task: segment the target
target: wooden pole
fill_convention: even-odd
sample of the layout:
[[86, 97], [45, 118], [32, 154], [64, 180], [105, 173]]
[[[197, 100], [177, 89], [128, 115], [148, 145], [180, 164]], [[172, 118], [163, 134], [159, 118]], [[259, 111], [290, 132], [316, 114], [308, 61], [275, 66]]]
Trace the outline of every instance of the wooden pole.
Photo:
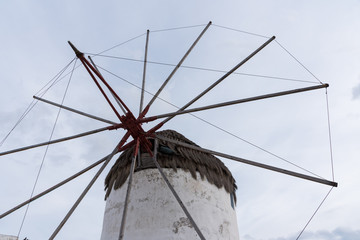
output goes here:
[[106, 119], [89, 114], [72, 108], [56, 103], [36, 96], [33, 96], [34, 99], [38, 100], [51, 105], [56, 106], [69, 111], [85, 116], [99, 121], [105, 122], [111, 124], [117, 124], [117, 123]]
[[[117, 103], [119, 107], [120, 107], [124, 114], [126, 114], [125, 110], [121, 104], [121, 103], [114, 95], [113, 93], [112, 95]], [[91, 57], [89, 55], [88, 57], [91, 63], [101, 76], [102, 76], [102, 75], [98, 68]]]
[[[89, 135], [108, 130], [116, 129], [118, 127], [110, 126], [109, 127], [105, 127], [94, 130], [93, 130], [79, 134], [67, 137], [54, 140], [41, 143], [28, 146], [11, 150], [5, 152], [1, 152], [0, 155], [1, 156], [13, 153], [31, 149], [34, 148], [43, 146], [57, 143], [73, 139]], [[117, 125], [120, 126], [121, 124]]]
[[325, 179], [314, 177], [307, 175], [287, 170], [279, 168], [264, 164], [259, 163], [241, 158], [222, 153], [207, 149], [202, 148], [184, 143], [157, 135], [155, 135], [155, 137], [161, 140], [177, 144], [177, 145], [185, 147], [202, 152], [222, 157], [247, 164], [258, 167], [288, 175], [308, 180], [327, 185], [335, 187], [339, 186], [337, 182], [330, 181]]
[[180, 198], [173, 187], [164, 173], [161, 168], [156, 159], [157, 153], [158, 143], [158, 139], [155, 139], [155, 144], [153, 160], [162, 177], [171, 191], [174, 196], [182, 209], [194, 228], [201, 240], [205, 240], [205, 238], [197, 225], [189, 212]]
[[264, 99], [276, 97], [293, 94], [308, 91], [315, 90], [323, 88], [326, 88], [330, 85], [326, 84], [320, 84], [322, 85], [318, 85], [310, 87], [296, 89], [269, 94], [262, 95], [248, 98], [231, 101], [201, 107], [185, 110], [170, 113], [162, 114], [146, 118], [141, 119], [140, 122], [145, 122], [149, 120], [151, 121], [155, 119], [158, 119], [168, 117], [172, 117], [183, 114], [212, 109], [226, 106], [238, 104], [248, 102]]
[[147, 106], [147, 108], [149, 108], [161, 92], [169, 81], [179, 68], [195, 46], [206, 31], [210, 26], [213, 23], [210, 21], [203, 30], [195, 41], [188, 50], [183, 57], [175, 67], [168, 77], [156, 93], [150, 101]]
[[139, 143], [140, 143], [139, 139], [140, 138], [136, 139], [136, 145], [134, 149], [134, 155], [133, 155], [130, 169], [128, 185], [126, 194], [125, 199], [124, 205], [122, 218], [120, 227], [119, 238], [117, 239], [122, 240], [124, 236], [124, 232], [126, 223], [126, 219], [128, 206], [130, 194], [131, 192], [133, 175], [135, 167], [136, 156], [138, 155], [139, 147]]
[[4, 213], [0, 215], [0, 219], [19, 209], [24, 206], [47, 194], [67, 183], [93, 168], [106, 160], [108, 156], [107, 156], [92, 164], [84, 169], [53, 186], [31, 198], [18, 205]]
[[[199, 99], [217, 85], [225, 79], [236, 70], [241, 66], [244, 64], [254, 56], [271, 42], [275, 39], [275, 36], [273, 36], [263, 44], [257, 49], [248, 56], [224, 75], [214, 83], [197, 96], [192, 100], [180, 109], [179, 108], [178, 112], [182, 111], [191, 105]], [[172, 116], [170, 117], [169, 117], [163, 121], [163, 124], [167, 122], [173, 118], [173, 116]]]
[[149, 34], [149, 30], [147, 30], [146, 40], [145, 49], [144, 63], [143, 72], [142, 85], [141, 92], [140, 105], [139, 109], [139, 113], [140, 115], [143, 109], [144, 96], [145, 88], [145, 79], [146, 75], [147, 57], [148, 50]]
[[58, 233], [70, 217], [82, 200], [95, 182], [112, 158], [124, 144], [130, 135], [129, 131], [124, 136], [120, 142], [112, 152], [111, 154], [107, 156], [106, 160], [87, 186], [81, 194], [77, 200], [67, 214], [59, 225], [52, 234], [49, 239], [50, 240], [54, 239]]

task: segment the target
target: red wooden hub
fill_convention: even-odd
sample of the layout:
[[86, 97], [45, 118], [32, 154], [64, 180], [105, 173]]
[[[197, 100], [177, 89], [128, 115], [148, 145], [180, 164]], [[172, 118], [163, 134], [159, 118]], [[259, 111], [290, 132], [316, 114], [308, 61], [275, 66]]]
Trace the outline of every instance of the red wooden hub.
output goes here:
[[[152, 156], [152, 146], [151, 142], [146, 138], [150, 136], [163, 125], [162, 123], [158, 124], [153, 128], [146, 132], [144, 130], [141, 125], [145, 122], [149, 122], [154, 120], [157, 118], [148, 118], [145, 120], [144, 118], [150, 107], [145, 108], [138, 118], [135, 117], [130, 110], [116, 93], [102, 76], [96, 68], [85, 58], [83, 53], [78, 50], [70, 41], [69, 43], [76, 55], [80, 60], [97, 86], [116, 115], [119, 119], [122, 124], [116, 124], [108, 129], [116, 129], [121, 127], [127, 130], [127, 132], [124, 136], [120, 142], [119, 147], [119, 151], [121, 151], [132, 146], [136, 143], [136, 146], [140, 145], [142, 148]], [[126, 111], [125, 115], [120, 115], [101, 86], [95, 75], [96, 75], [107, 88], [111, 93], [121, 104]], [[124, 145], [129, 136], [132, 136], [134, 140], [128, 144]], [[137, 149], [134, 152], [136, 155]]]

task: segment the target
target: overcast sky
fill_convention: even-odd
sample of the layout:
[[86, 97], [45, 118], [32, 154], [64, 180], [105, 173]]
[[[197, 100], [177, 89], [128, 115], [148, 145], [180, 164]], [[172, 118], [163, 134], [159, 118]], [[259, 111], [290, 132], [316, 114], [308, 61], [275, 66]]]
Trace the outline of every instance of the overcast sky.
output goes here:
[[[338, 188], [334, 188], [300, 239], [360, 239], [359, 143], [360, 129], [360, 0], [336, 1], [135, 1], [131, 2], [109, 1], [10, 1], [0, 3], [0, 27], [1, 31], [0, 52], [0, 140], [4, 138], [21, 116], [37, 92], [75, 57], [67, 43], [69, 39], [84, 53], [98, 53], [135, 37], [139, 37], [103, 54], [141, 60], [144, 54], [146, 29], [150, 29], [149, 61], [176, 64], [209, 21], [214, 22], [184, 63], [187, 66], [228, 71], [273, 35], [278, 38], [236, 72], [241, 73], [299, 80], [293, 81], [236, 74], [230, 77], [194, 105], [199, 106], [318, 84], [318, 80], [331, 85], [328, 90], [335, 180], [340, 183]], [[304, 171], [279, 159], [276, 155], [330, 180], [332, 176], [331, 158], [328, 131], [326, 95], [324, 88], [312, 92], [249, 103], [195, 114], [203, 119], [237, 136], [237, 138], [192, 116], [179, 116], [164, 127], [177, 130], [201, 146], [268, 164], [304, 173]], [[237, 215], [240, 238], [246, 240], [295, 240], [331, 187], [224, 160], [237, 181]], [[108, 154], [120, 140], [123, 130], [102, 133], [49, 147], [35, 192], [40, 192]], [[71, 183], [31, 204], [19, 238], [48, 239], [82, 190], [95, 174], [93, 170]], [[0, 213], [29, 197], [45, 152], [45, 147], [0, 157]], [[57, 239], [100, 239], [104, 206], [103, 183], [108, 167], [59, 234]], [[0, 152], [48, 140], [59, 109], [43, 103], [38, 103], [0, 147]], [[224, 74], [220, 72], [181, 68], [161, 94], [161, 98], [181, 107]], [[83, 69], [79, 67], [73, 74], [64, 104], [77, 109], [115, 121], [115, 117]], [[64, 137], [107, 125], [62, 110], [52, 138]], [[141, 86], [142, 64], [138, 62], [99, 57], [93, 57], [97, 64], [138, 86]], [[136, 115], [139, 107], [140, 90], [102, 71]], [[158, 64], [148, 64], [146, 91], [154, 93], [174, 67]], [[0, 220], [0, 234], [18, 235], [25, 208]], [[69, 78], [65, 77], [43, 97], [61, 103]], [[158, 99], [154, 104], [148, 116], [176, 110]], [[285, 51], [282, 45], [308, 69], [310, 73]], [[223, 27], [259, 34], [253, 35], [227, 29]], [[175, 30], [159, 31], [184, 26], [194, 27]]]

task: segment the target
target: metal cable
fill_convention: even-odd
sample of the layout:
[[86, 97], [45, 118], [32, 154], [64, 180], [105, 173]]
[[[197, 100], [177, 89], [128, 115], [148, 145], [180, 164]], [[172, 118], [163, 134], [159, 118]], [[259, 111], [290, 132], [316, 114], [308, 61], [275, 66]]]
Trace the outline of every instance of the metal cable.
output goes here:
[[[326, 101], [327, 117], [328, 131], [329, 143], [330, 153], [331, 165], [332, 179], [334, 182], [334, 175], [333, 156], [332, 142], [331, 131], [330, 118], [329, 107], [328, 96], [327, 87], [326, 90]], [[331, 188], [322, 201], [315, 211], [297, 237], [296, 240], [300, 239], [301, 236], [316, 214], [329, 195], [331, 191], [332, 191], [334, 187], [331, 187]]]
[[[39, 168], [35, 181], [30, 197], [30, 199], [32, 198], [42, 169], [49, 147], [49, 145], [47, 145], [43, 156], [42, 161]], [[69, 78], [69, 80], [66, 87], [63, 98], [62, 99], [61, 105], [63, 105], [72, 77], [72, 74], [74, 70], [76, 65], [76, 61], [75, 61], [73, 69]], [[26, 208], [26, 209], [17, 235], [18, 239], [20, 234], [25, 221], [30, 204], [31, 203], [29, 203]], [[53, 135], [56, 127], [57, 123], [61, 110], [61, 108], [59, 108], [53, 127], [49, 138], [49, 141], [51, 141]]]
[[[223, 132], [236, 138], [256, 148], [269, 154], [274, 157], [275, 157], [292, 165], [304, 171], [320, 178], [325, 179], [325, 178], [314, 173], [292, 162], [261, 147], [236, 135], [210, 122], [191, 113], [188, 113], [192, 116], [218, 129]], [[140, 87], [126, 79], [117, 75], [106, 69], [100, 66], [98, 66], [99, 68], [112, 75], [135, 87], [139, 89], [141, 89], [141, 87]], [[158, 97], [156, 97], [160, 100], [178, 109], [180, 109], [179, 107], [162, 98]], [[154, 94], [146, 90], [145, 91], [145, 92], [153, 96]]]
[[274, 41], [285, 51], [297, 62], [309, 73], [320, 83], [323, 84], [323, 82], [318, 79], [307, 67], [303, 64], [292, 54], [282, 45], [276, 40]]
[[259, 146], [232, 133], [210, 122], [195, 115], [191, 114], [193, 117], [197, 118], [202, 121], [218, 129], [223, 132], [228, 134], [260, 150], [266, 153], [283, 161], [302, 170], [325, 180], [325, 178], [314, 173], [309, 170], [306, 169], [282, 157], [267, 150], [266, 149]]
[[6, 135], [2, 140], [0, 143], [0, 148], [7, 139], [13, 131], [20, 123], [26, 116], [31, 110], [35, 105], [37, 103], [34, 103], [35, 100], [33, 99], [15, 124]]
[[[70, 74], [72, 74], [73, 70], [64, 75], [63, 74], [71, 64], [73, 62], [77, 59], [75, 58], [74, 58], [61, 70], [48, 82], [39, 90], [33, 95], [39, 95], [43, 96], [48, 90], [60, 81]], [[46, 86], [51, 85], [48, 87]]]
[[[38, 101], [34, 99], [33, 99], [15, 124], [7, 134], [1, 141], [0, 144], [0, 148], [14, 130], [21, 122], [33, 108], [37, 103]], [[72, 60], [58, 73], [47, 83], [38, 91], [35, 95], [40, 93], [47, 85], [54, 81], [57, 81], [59, 78], [63, 73], [70, 65], [75, 59], [75, 58]], [[47, 90], [42, 93], [43, 96], [50, 87], [48, 87]], [[52, 87], [55, 84], [51, 84]]]
[[201, 24], [197, 25], [188, 26], [178, 27], [165, 29], [151, 30], [152, 33], [162, 32], [169, 31], [184, 29], [199, 27], [205, 26], [208, 24]]
[[67, 183], [71, 181], [90, 170], [106, 160], [107, 157], [105, 157], [85, 168], [69, 177], [53, 186], [27, 200], [24, 202], [5, 212], [0, 215], [0, 219], [1, 219], [15, 211], [21, 208], [25, 205], [40, 198], [41, 197], [49, 193]]
[[260, 37], [265, 38], [270, 38], [270, 37], [262, 35], [255, 33], [250, 32], [237, 29], [232, 28], [219, 25], [213, 24], [213, 26], [225, 29], [234, 31], [243, 33], [251, 35]]
[[[312, 81], [300, 79], [289, 78], [272, 76], [266, 75], [254, 74], [246, 73], [234, 72], [231, 74], [249, 76], [253, 77], [257, 77], [273, 79], [291, 81], [297, 82], [312, 83], [319, 83], [316, 81]], [[212, 72], [225, 73], [228, 71], [209, 68], [198, 67], [182, 65], [180, 68], [192, 69], [197, 70], [207, 71]], [[97, 56], [110, 58], [137, 62], [142, 63], [145, 61], [143, 60], [129, 58], [107, 55], [99, 55]], [[166, 63], [155, 61], [147, 61], [147, 63], [152, 64], [167, 66], [171, 66], [172, 67], [176, 66], [176, 64]]]
[[[114, 45], [114, 46], [104, 50], [98, 53], [95, 54], [85, 53], [92, 56], [93, 57], [95, 57], [101, 55], [101, 54], [109, 51], [115, 48], [125, 44], [143, 36], [147, 34], [148, 33], [143, 33], [141, 34], [136, 36], [118, 44]], [[165, 29], [153, 30], [152, 29], [152, 33], [167, 31], [177, 30], [181, 29], [192, 28], [197, 27], [204, 26], [207, 24], [203, 24], [199, 25], [187, 26], [181, 27]]]
[[172, 77], [176, 72], [185, 60], [205, 33], [211, 25], [213, 23], [209, 22], [196, 39], [184, 55], [179, 62], [175, 67], [170, 74], [163, 83], [155, 94], [151, 99], [147, 105], [146, 108], [150, 108], [150, 107], [153, 103], [157, 97], [162, 91], [168, 83]]
[[299, 239], [307, 227], [314, 217], [318, 211], [329, 195], [331, 191], [332, 191], [334, 187], [331, 187], [331, 188], [322, 201], [313, 214], [308, 221], [304, 227], [301, 231], [296, 239], [297, 240]]
[[112, 47], [102, 51], [96, 54], [93, 54], [90, 56], [95, 57], [101, 54], [111, 50], [115, 48], [125, 44], [136, 39], [145, 35], [146, 35], [146, 33], [142, 33], [144, 34], [141, 34], [132, 38], [129, 39], [121, 43], [117, 44]]
[[331, 132], [330, 115], [329, 108], [328, 93], [326, 88], [326, 100], [327, 114], [328, 132], [329, 144], [330, 154], [331, 164], [332, 176], [332, 180], [334, 180], [334, 165], [333, 154], [332, 139]]
[[[73, 73], [73, 71], [81, 66], [81, 64], [77, 65], [72, 71], [67, 73], [63, 75], [63, 74], [70, 65], [76, 58], [74, 58], [48, 82], [39, 90], [33, 95], [38, 95], [41, 97], [52, 87], [67, 76]], [[0, 144], [0, 148], [14, 130], [22, 121], [26, 116], [33, 108], [37, 103], [38, 101], [33, 99], [18, 120], [11, 129], [1, 141]], [[138, 38], [144, 35], [146, 33], [139, 35], [121, 43], [114, 46], [103, 51], [99, 53], [98, 54], [101, 54], [111, 50], [112, 49], [122, 45]], [[93, 56], [96, 56], [97, 54], [93, 54]]]
[[[219, 127], [201, 118], [191, 114], [191, 115], [208, 124], [247, 143], [257, 148], [297, 167], [314, 175], [319, 176], [297, 165], [266, 150]], [[328, 99], [327, 90], [326, 92], [327, 113], [328, 121], [329, 134], [330, 150], [331, 158], [332, 176], [334, 180], [333, 156], [332, 149], [332, 144], [330, 126], [330, 121]], [[33, 100], [22, 115], [18, 121], [15, 125], [6, 136], [0, 143], [0, 147], [6, 139], [15, 128], [25, 117], [37, 103]], [[283, 80], [306, 82], [311, 82], [309, 81], [301, 80], [284, 78], [260, 75], [241, 73], [233, 73], [235, 74], [251, 76], [258, 77], [271, 78]], [[52, 80], [43, 87], [37, 94], [41, 92], [41, 96], [43, 95], [53, 86], [66, 76], [60, 79], [58, 78], [54, 81]], [[318, 81], [322, 84], [322, 82], [307, 68], [286, 49], [277, 41], [275, 40], [279, 45]], [[332, 187], [301, 232], [297, 238], [298, 240], [308, 225], [324, 202], [332, 190]], [[31, 195], [32, 196], [36, 187], [37, 182], [39, 178], [49, 146], [47, 146], [36, 179]], [[97, 54], [92, 56], [99, 56], [103, 53], [145, 35], [146, 34], [142, 34], [138, 36], [116, 45]], [[218, 25], [214, 25], [214, 26], [226, 29], [244, 33], [260, 37], [268, 37], [261, 35], [240, 30], [230, 28]], [[170, 31], [175, 30], [203, 26], [205, 25], [196, 25], [192, 26], [182, 27], [166, 29], [151, 31], [156, 32]], [[76, 60], [74, 66], [71, 72], [65, 75], [71, 74], [61, 103], [62, 105], [64, 101], [74, 70], [81, 65], [76, 67]], [[226, 72], [220, 70], [201, 68], [186, 66], [181, 66], [184, 68], [194, 69], [218, 72]], [[49, 142], [53, 135], [60, 113], [61, 109], [60, 107], [49, 139]], [[28, 204], [25, 213], [17, 236], [19, 237], [22, 228], [25, 220], [28, 209], [30, 204]], [[150, 63], [175, 66], [176, 65], [148, 61]], [[119, 78], [140, 89], [141, 88], [120, 77]], [[161, 100], [177, 108], [178, 107], [165, 100], [158, 97]], [[52, 83], [46, 90], [42, 91], [51, 81]], [[116, 76], [116, 75], [104, 69], [106, 71]], [[66, 70], [64, 69], [59, 76]], [[66, 68], [71, 64], [72, 60]], [[147, 91], [147, 93], [152, 94]]]

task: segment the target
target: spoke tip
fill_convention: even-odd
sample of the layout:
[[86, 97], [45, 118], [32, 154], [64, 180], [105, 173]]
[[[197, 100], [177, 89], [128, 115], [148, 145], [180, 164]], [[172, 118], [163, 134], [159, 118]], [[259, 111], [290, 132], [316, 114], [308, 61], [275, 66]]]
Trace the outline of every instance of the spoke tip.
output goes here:
[[83, 56], [83, 53], [78, 50], [69, 40], [68, 43], [71, 47], [75, 53], [78, 58], [79, 56], [79, 58]]

